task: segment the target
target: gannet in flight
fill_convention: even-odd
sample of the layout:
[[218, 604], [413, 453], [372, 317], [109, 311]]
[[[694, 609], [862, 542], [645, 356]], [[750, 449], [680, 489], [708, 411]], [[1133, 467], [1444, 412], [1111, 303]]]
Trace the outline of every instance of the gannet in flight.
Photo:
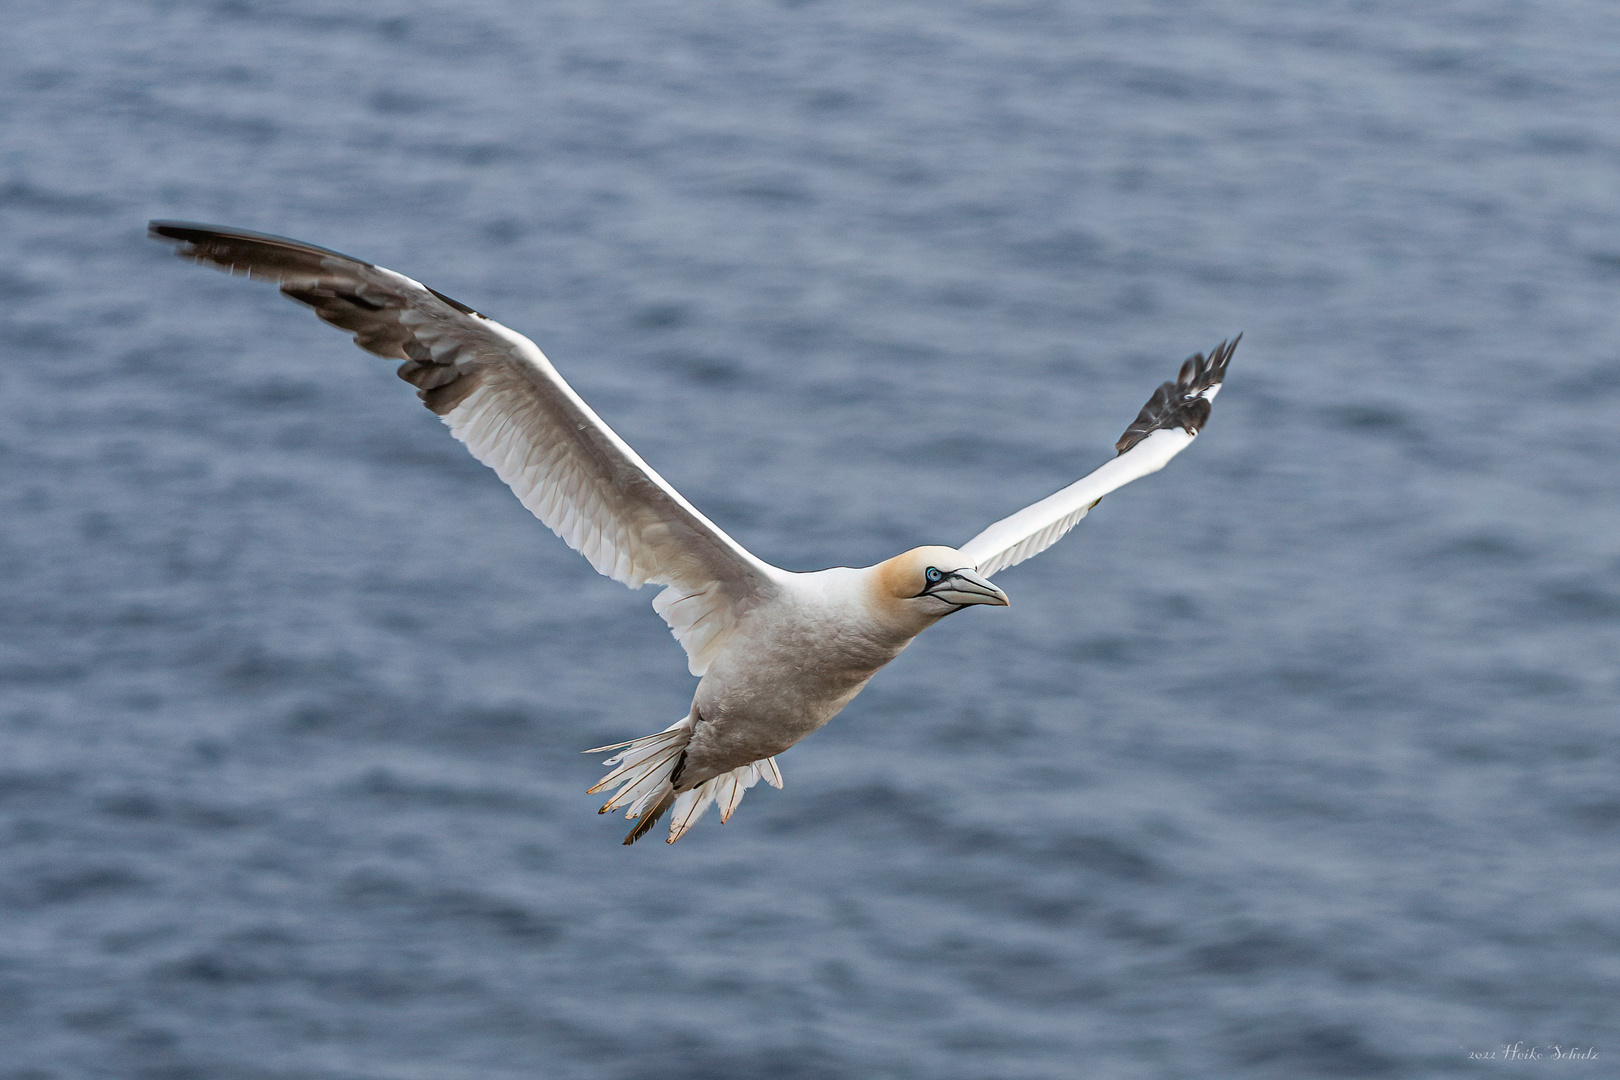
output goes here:
[[176, 255], [270, 281], [374, 354], [404, 361], [398, 372], [479, 461], [491, 467], [530, 511], [602, 573], [631, 587], [663, 585], [652, 603], [687, 653], [690, 672], [700, 678], [688, 714], [660, 733], [585, 752], [618, 751], [604, 763], [614, 767], [590, 792], [615, 789], [600, 812], [621, 809], [638, 822], [623, 843], [634, 843], [668, 812], [673, 844], [716, 802], [724, 822], [759, 778], [781, 788], [776, 756], [827, 723], [924, 629], [966, 606], [1009, 604], [990, 576], [1044, 550], [1071, 529], [1107, 493], [1161, 468], [1189, 444], [1206, 422], [1238, 338], [1185, 361], [1175, 382], [1162, 384], [1116, 444], [1118, 456], [1072, 484], [985, 529], [959, 548], [921, 546], [870, 567], [791, 573], [758, 559], [714, 525], [655, 472], [586, 405], [529, 339], [410, 278], [342, 254], [276, 236], [188, 223], [153, 221], [151, 236], [180, 243]]

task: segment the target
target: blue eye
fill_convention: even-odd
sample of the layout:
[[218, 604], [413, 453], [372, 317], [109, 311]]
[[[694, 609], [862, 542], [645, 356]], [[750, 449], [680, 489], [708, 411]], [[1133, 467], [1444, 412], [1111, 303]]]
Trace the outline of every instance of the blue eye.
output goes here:
[[943, 578], [943, 574], [938, 568], [932, 567], [928, 567], [925, 572], [926, 579], [930, 584], [939, 582]]

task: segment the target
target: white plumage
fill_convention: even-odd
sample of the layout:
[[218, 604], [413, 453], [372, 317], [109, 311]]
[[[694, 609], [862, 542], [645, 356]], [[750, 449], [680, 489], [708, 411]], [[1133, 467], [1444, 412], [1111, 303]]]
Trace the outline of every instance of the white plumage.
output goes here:
[[1038, 553], [1063, 536], [1108, 492], [1159, 469], [1191, 442], [1205, 422], [1237, 339], [1185, 362], [1176, 382], [1163, 384], [1116, 445], [1119, 456], [1074, 483], [989, 527], [962, 546], [916, 548], [874, 566], [791, 574], [754, 557], [696, 510], [594, 414], [529, 339], [403, 275], [328, 250], [265, 234], [175, 222], [152, 222], [152, 236], [180, 243], [179, 255], [276, 283], [372, 353], [405, 361], [398, 371], [477, 459], [492, 468], [529, 510], [601, 573], [630, 586], [663, 585], [652, 604], [685, 649], [691, 674], [701, 677], [688, 714], [661, 732], [588, 753], [617, 751], [603, 763], [613, 768], [590, 792], [612, 790], [601, 812], [621, 810], [639, 822], [624, 842], [631, 844], [667, 812], [671, 844], [716, 803], [724, 822], [758, 780], [782, 787], [775, 756], [827, 722], [923, 629], [967, 605], [1009, 603], [989, 577]]

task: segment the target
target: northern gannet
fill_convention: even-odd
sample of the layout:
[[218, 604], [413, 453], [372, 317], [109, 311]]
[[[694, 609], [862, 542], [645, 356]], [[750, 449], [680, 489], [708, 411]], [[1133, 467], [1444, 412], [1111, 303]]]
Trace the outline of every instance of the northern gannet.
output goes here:
[[1010, 603], [991, 575], [1041, 552], [1070, 530], [1104, 495], [1163, 466], [1191, 442], [1205, 423], [1239, 337], [1184, 362], [1175, 381], [1162, 384], [1116, 444], [1117, 457], [1072, 484], [985, 529], [959, 548], [925, 545], [866, 568], [839, 567], [808, 573], [787, 572], [760, 560], [712, 523], [657, 474], [584, 403], [530, 340], [441, 293], [390, 270], [336, 252], [276, 236], [189, 223], [153, 221], [150, 236], [180, 243], [176, 255], [236, 273], [277, 282], [283, 294], [310, 307], [373, 354], [404, 361], [398, 372], [479, 461], [492, 468], [532, 513], [602, 573], [631, 587], [663, 585], [652, 603], [687, 653], [690, 672], [700, 678], [688, 713], [662, 732], [585, 753], [617, 752], [603, 763], [614, 767], [590, 792], [615, 789], [600, 813], [623, 808], [637, 823], [623, 843], [634, 843], [668, 812], [672, 844], [715, 802], [727, 821], [745, 792], [760, 780], [782, 787], [775, 757], [828, 722], [924, 629], [966, 606]]

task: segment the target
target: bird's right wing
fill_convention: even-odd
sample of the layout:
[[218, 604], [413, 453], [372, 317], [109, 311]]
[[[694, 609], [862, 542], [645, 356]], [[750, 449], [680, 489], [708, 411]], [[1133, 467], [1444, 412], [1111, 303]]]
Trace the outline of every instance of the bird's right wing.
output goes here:
[[687, 652], [690, 671], [701, 676], [747, 610], [775, 593], [775, 571], [717, 528], [655, 472], [585, 404], [529, 339], [403, 275], [329, 250], [266, 234], [177, 222], [151, 222], [152, 237], [181, 243], [176, 254], [235, 273], [276, 281], [285, 295], [309, 306], [325, 321], [353, 333], [356, 343], [374, 354], [405, 361], [398, 372], [478, 460], [494, 469], [528, 509], [602, 573], [635, 588], [649, 582], [666, 586], [653, 602]]
[[959, 549], [980, 574], [987, 576], [1032, 557], [1053, 544], [1077, 524], [1103, 496], [1132, 481], [1157, 471], [1192, 442], [1209, 417], [1211, 402], [1219, 390], [1239, 336], [1216, 347], [1207, 358], [1200, 353], [1185, 361], [1176, 381], [1162, 384], [1116, 444], [1118, 457], [1043, 500], [989, 526]]

